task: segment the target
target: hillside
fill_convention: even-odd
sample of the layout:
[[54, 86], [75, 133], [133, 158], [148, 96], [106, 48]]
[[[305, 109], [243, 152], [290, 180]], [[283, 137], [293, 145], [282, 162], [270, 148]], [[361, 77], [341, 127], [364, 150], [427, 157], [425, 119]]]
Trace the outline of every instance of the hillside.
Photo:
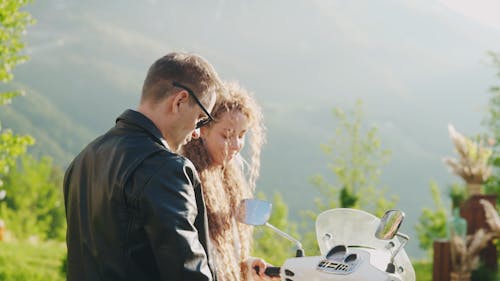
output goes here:
[[[500, 48], [500, 31], [476, 25], [427, 0], [402, 2], [389, 0], [378, 2], [364, 1], [361, 9], [353, 2], [295, 0], [266, 2], [226, 1], [190, 3], [186, 1], [121, 1], [120, 4], [98, 1], [47, 0], [34, 2], [28, 9], [38, 21], [27, 33], [29, 62], [16, 68], [14, 86], [26, 90], [27, 96], [14, 99], [14, 103], [0, 112], [3, 126], [12, 128], [19, 133], [29, 133], [37, 137], [34, 153], [52, 156], [63, 168], [86, 143], [112, 126], [115, 118], [126, 108], [135, 108], [146, 70], [156, 58], [172, 50], [185, 50], [200, 53], [213, 63], [224, 79], [237, 79], [254, 93], [264, 108], [268, 138], [263, 154], [263, 165], [258, 190], [270, 195], [276, 190], [283, 194], [293, 217], [298, 218], [301, 210], [314, 208], [313, 197], [317, 194], [307, 179], [316, 172], [328, 174], [327, 161], [318, 147], [334, 135], [335, 123], [331, 111], [333, 107], [352, 108], [356, 99], [364, 100], [366, 126], [378, 126], [383, 146], [392, 151], [392, 160], [382, 174], [382, 185], [401, 198], [399, 206], [407, 212], [408, 221], [403, 229], [413, 235], [413, 227], [423, 206], [430, 205], [429, 181], [435, 178], [443, 187], [454, 180], [442, 163], [441, 158], [454, 153], [445, 127], [450, 122], [466, 134], [474, 134], [484, 131], [480, 125], [485, 115], [489, 86], [495, 82], [492, 69], [487, 66], [486, 51]], [[418, 254], [415, 242], [410, 245], [412, 254]]]

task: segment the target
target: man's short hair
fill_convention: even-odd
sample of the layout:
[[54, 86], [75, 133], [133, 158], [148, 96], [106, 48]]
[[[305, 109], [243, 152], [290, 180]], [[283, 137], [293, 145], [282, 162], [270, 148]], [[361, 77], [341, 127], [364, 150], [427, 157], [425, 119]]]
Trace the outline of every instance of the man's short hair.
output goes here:
[[213, 91], [217, 92], [222, 88], [222, 84], [215, 70], [210, 63], [200, 56], [195, 54], [172, 52], [154, 62], [149, 69], [143, 85], [141, 99], [141, 103], [145, 101], [151, 101], [155, 103], [169, 96], [174, 91], [170, 91], [175, 87], [171, 86], [174, 81], [188, 87], [193, 90], [196, 95], [199, 99], [203, 99], [206, 94]]

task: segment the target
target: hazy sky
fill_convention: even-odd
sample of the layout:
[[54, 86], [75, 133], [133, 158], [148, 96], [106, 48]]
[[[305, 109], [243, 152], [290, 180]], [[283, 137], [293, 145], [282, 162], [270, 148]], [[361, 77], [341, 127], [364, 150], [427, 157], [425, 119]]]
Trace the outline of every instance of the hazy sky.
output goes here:
[[500, 1], [494, 0], [473, 0], [475, 1], [467, 0], [438, 0], [443, 4], [450, 9], [466, 17], [479, 23], [499, 29], [500, 29], [500, 18], [499, 14], [500, 8]]

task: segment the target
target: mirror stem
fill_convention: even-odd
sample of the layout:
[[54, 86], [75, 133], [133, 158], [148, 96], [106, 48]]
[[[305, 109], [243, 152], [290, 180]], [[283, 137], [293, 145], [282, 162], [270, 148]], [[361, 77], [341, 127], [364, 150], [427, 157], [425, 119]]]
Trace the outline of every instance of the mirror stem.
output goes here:
[[287, 239], [295, 244], [297, 249], [297, 257], [301, 257], [304, 256], [304, 251], [302, 248], [302, 244], [296, 239], [292, 237], [288, 234], [282, 231], [271, 224], [267, 222], [264, 224], [269, 227], [283, 237]]
[[393, 252], [391, 256], [390, 261], [387, 266], [386, 271], [386, 272], [391, 273], [395, 273], [396, 269], [394, 263], [395, 256], [396, 256], [409, 240], [409, 236], [406, 235], [398, 232], [394, 235], [401, 239], [398, 240], [400, 240], [400, 244], [397, 249]]
[[396, 250], [395, 250], [391, 256], [391, 263], [395, 262], [394, 261], [395, 256], [399, 253], [401, 249], [405, 246], [409, 239], [409, 236], [406, 235], [398, 232], [396, 235], [399, 239], [400, 237], [400, 244]]

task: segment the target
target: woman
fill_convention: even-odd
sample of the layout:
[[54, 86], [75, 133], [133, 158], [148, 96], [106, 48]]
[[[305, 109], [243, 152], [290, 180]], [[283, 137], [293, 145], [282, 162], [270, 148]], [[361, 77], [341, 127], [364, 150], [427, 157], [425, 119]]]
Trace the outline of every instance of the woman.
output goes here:
[[[264, 280], [269, 278], [262, 273], [266, 265], [263, 260], [250, 257], [250, 253], [252, 241], [252, 228], [235, 220], [235, 210], [242, 199], [252, 197], [256, 180], [259, 174], [261, 147], [264, 141], [264, 131], [261, 110], [252, 95], [235, 82], [225, 83], [226, 92], [218, 97], [212, 112], [214, 120], [205, 126], [200, 128], [200, 138], [191, 141], [183, 147], [183, 154], [193, 162], [199, 173], [203, 188], [208, 216], [210, 238], [214, 247], [212, 255], [215, 261], [218, 280], [222, 281], [231, 280], [251, 280], [251, 276], [256, 280]], [[244, 146], [248, 134], [249, 148], [247, 152], [250, 162], [245, 161], [240, 153]], [[256, 265], [260, 268], [259, 273], [252, 269]]]

